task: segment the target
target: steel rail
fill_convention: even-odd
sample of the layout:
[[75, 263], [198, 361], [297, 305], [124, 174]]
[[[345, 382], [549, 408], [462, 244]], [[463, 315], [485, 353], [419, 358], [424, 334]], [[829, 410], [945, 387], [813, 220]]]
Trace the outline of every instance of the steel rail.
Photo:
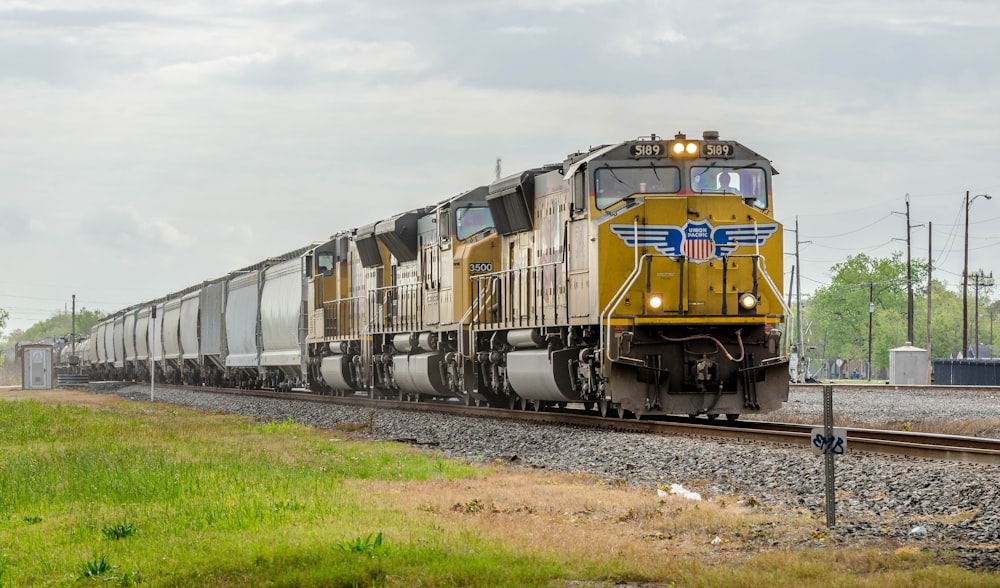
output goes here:
[[[808, 447], [812, 442], [811, 430], [821, 425], [781, 423], [758, 421], [695, 421], [682, 417], [668, 417], [662, 420], [645, 420], [604, 418], [578, 410], [530, 411], [468, 406], [452, 401], [430, 401], [418, 402], [386, 399], [373, 399], [366, 396], [332, 396], [301, 392], [275, 392], [271, 390], [242, 390], [238, 389], [180, 386], [164, 386], [169, 388], [193, 391], [282, 399], [386, 409], [440, 413], [453, 415], [498, 418], [628, 432], [667, 435], [680, 435], [752, 441]], [[993, 439], [926, 433], [854, 428], [847, 428], [847, 450], [958, 462], [1000, 465], [1000, 439]]]

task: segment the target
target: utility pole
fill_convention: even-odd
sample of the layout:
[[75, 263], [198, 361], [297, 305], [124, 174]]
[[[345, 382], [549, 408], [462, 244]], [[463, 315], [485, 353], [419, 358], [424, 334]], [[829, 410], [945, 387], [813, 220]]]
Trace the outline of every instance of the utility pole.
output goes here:
[[872, 334], [873, 326], [873, 315], [874, 311], [873, 292], [873, 282], [870, 282], [869, 322], [868, 345], [868, 381], [870, 382], [872, 378], [872, 344], [873, 338]]
[[893, 212], [893, 214], [905, 214], [906, 221], [907, 273], [907, 335], [906, 342], [911, 345], [915, 342], [914, 328], [914, 299], [912, 273], [911, 238], [911, 228], [923, 225], [911, 225], [910, 220], [910, 202], [908, 192], [905, 196], [906, 211], [903, 213]]
[[980, 341], [979, 334], [979, 315], [978, 311], [979, 303], [979, 292], [981, 287], [990, 287], [994, 285], [994, 281], [992, 272], [988, 275], [984, 274], [981, 269], [969, 276], [974, 280], [975, 296], [975, 340], [974, 344], [975, 350], [975, 358], [979, 360], [979, 345]]
[[[782, 355], [788, 356], [788, 345], [791, 334], [791, 329], [790, 324], [793, 317], [789, 316], [786, 319], [786, 333], [784, 337], [784, 347]], [[796, 274], [796, 266], [793, 265], [791, 269], [791, 274], [787, 296], [787, 307], [791, 309], [792, 300], [791, 300], [793, 288], [793, 284]]]
[[926, 346], [928, 361], [927, 380], [927, 384], [932, 384], [932, 353], [931, 330], [932, 306], [932, 269], [933, 265], [932, 258], [932, 222], [928, 221], [928, 262], [927, 285], [927, 319]]
[[962, 283], [963, 287], [962, 298], [962, 344], [961, 357], [965, 359], [968, 354], [968, 336], [967, 300], [968, 278], [968, 239], [969, 217], [969, 191], [966, 191], [965, 198], [964, 256]]
[[[798, 360], [796, 374], [796, 382], [800, 382], [804, 354], [803, 351], [803, 332], [802, 317], [801, 294], [801, 271], [796, 272], [796, 311], [797, 333], [797, 348]], [[796, 241], [795, 253], [796, 259], [796, 266], [801, 268], [799, 256], [800, 235], [799, 231], [798, 218], [796, 217], [795, 225]]]
[[907, 326], [907, 343], [912, 345], [914, 341], [914, 303], [912, 277], [911, 254], [911, 235], [910, 212], [910, 204], [908, 192], [905, 197], [906, 209], [906, 228], [907, 250], [907, 290], [908, 296], [907, 317], [908, 321]]
[[968, 353], [968, 328], [967, 305], [968, 273], [969, 225], [969, 210], [971, 203], [981, 196], [988, 200], [992, 197], [987, 194], [980, 194], [970, 198], [969, 190], [965, 193], [965, 225], [964, 248], [963, 281], [963, 287], [962, 300], [963, 304], [962, 323], [963, 342], [962, 357], [965, 358]]

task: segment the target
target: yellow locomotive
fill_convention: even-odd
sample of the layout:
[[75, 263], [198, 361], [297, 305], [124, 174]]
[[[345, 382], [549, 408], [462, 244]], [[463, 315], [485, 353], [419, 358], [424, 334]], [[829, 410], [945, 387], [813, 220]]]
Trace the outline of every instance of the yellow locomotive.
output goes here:
[[334, 237], [313, 250], [307, 270], [308, 346], [311, 386], [331, 394], [364, 389], [374, 396], [417, 400], [422, 397], [457, 398], [467, 402], [536, 409], [579, 402], [604, 415], [698, 414], [735, 416], [777, 409], [788, 397], [787, 358], [780, 356], [780, 329], [785, 310], [781, 292], [782, 230], [773, 213], [771, 182], [775, 172], [768, 160], [737, 142], [720, 140], [718, 133], [706, 131], [701, 139], [646, 137], [571, 154], [564, 162], [527, 170], [427, 207], [405, 212]]

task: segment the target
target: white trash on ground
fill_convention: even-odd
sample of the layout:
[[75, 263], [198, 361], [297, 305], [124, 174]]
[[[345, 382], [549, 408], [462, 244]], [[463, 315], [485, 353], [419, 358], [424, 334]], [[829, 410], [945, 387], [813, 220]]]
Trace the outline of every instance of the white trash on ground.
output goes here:
[[670, 484], [670, 493], [677, 495], [690, 500], [698, 501], [702, 500], [700, 493], [690, 491], [686, 489], [680, 484]]

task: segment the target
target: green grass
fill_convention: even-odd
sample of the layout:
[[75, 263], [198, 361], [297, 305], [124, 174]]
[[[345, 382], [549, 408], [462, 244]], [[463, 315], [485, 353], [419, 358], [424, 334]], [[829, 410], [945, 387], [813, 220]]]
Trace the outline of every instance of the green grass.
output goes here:
[[[989, 585], [994, 578], [940, 565], [928, 553], [887, 550], [828, 550], [775, 548], [747, 554], [718, 552], [704, 539], [722, 528], [740, 529], [745, 538], [753, 527], [740, 522], [747, 514], [723, 514], [719, 505], [709, 502], [684, 519], [685, 507], [673, 506], [668, 520], [654, 495], [599, 485], [557, 483], [551, 474], [515, 474], [477, 467], [398, 444], [361, 441], [289, 421], [261, 424], [249, 419], [154, 404], [116, 403], [102, 410], [24, 401], [0, 401], [0, 588], [47, 586], [344, 586], [606, 586], [620, 581], [661, 586], [874, 586]], [[813, 523], [806, 519], [782, 524], [792, 536]], [[605, 496], [607, 506], [590, 508], [595, 493]], [[559, 499], [546, 506], [550, 489]]]
[[391, 504], [374, 503], [359, 491], [358, 480], [418, 481], [482, 475], [470, 466], [395, 444], [353, 441], [291, 422], [260, 424], [249, 420], [152, 405], [127, 405], [102, 411], [21, 401], [0, 403], [0, 488], [0, 586], [72, 585], [99, 580], [102, 585], [187, 586], [192, 585], [230, 586], [263, 584], [303, 586], [407, 585], [418, 581], [426, 585], [511, 585], [540, 582], [560, 574], [558, 563], [516, 553], [474, 534], [457, 537], [394, 510]]

